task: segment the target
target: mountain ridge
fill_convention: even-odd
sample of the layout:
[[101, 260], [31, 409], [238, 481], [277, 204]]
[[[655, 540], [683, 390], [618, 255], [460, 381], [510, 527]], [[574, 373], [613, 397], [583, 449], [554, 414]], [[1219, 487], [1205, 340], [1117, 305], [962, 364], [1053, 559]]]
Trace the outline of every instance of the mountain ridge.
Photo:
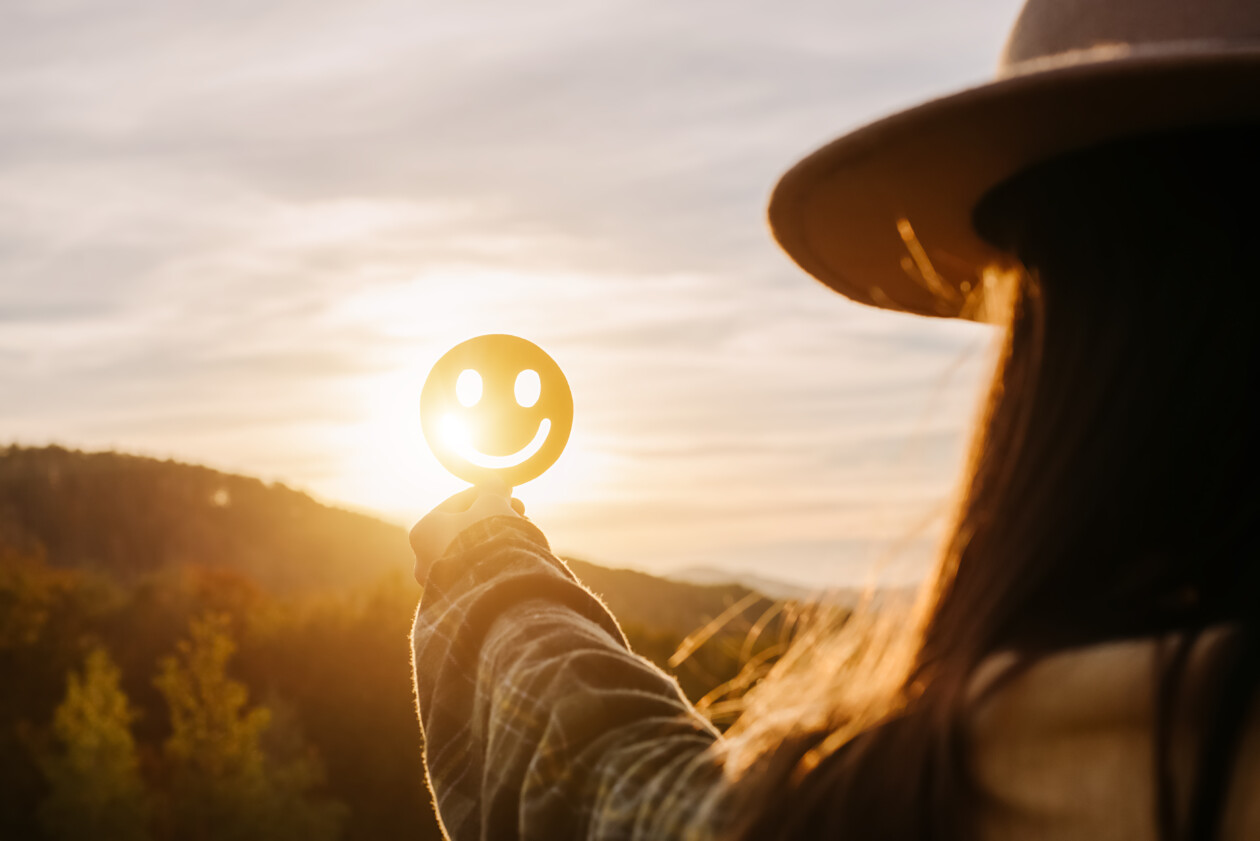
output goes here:
[[[321, 502], [286, 486], [199, 465], [111, 451], [89, 452], [56, 446], [30, 448], [11, 445], [0, 449], [0, 545], [42, 554], [51, 566], [98, 570], [129, 584], [162, 571], [196, 568], [229, 570], [244, 575], [274, 594], [299, 594], [362, 588], [385, 575], [411, 571], [413, 560], [403, 527]], [[620, 621], [682, 637], [755, 592], [738, 581], [682, 581], [629, 569], [613, 569], [588, 560], [566, 558], [580, 579], [603, 599]], [[763, 597], [752, 602], [763, 609], [772, 601]]]

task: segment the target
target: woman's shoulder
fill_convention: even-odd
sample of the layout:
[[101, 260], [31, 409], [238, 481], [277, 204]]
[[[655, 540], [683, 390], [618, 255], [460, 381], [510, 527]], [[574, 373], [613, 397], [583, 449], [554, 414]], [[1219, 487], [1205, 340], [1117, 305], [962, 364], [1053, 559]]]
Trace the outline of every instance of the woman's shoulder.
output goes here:
[[[1037, 838], [1156, 838], [1154, 792], [1156, 693], [1159, 677], [1177, 647], [1177, 636], [1116, 641], [1065, 650], [1027, 662], [1013, 653], [998, 654], [981, 664], [970, 684], [971, 709], [968, 724], [974, 778], [988, 804], [985, 837], [1016, 837], [1029, 832]], [[1202, 736], [1199, 725], [1213, 654], [1233, 630], [1223, 626], [1200, 635], [1190, 643], [1176, 725], [1172, 731], [1171, 768], [1174, 780], [1188, 789], [1194, 773], [1195, 748]], [[1241, 792], [1260, 792], [1260, 727], [1254, 714], [1243, 734], [1230, 805], [1226, 818], [1226, 837], [1260, 837], [1260, 799]]]
[[[1083, 730], [1124, 726], [1148, 730], [1153, 712], [1155, 678], [1184, 640], [1190, 643], [1186, 667], [1186, 687], [1199, 686], [1215, 651], [1237, 630], [1230, 626], [1218, 626], [1189, 638], [1179, 635], [1122, 639], [1070, 648], [1030, 658], [1014, 652], [1003, 652], [986, 659], [974, 673], [969, 684], [973, 724], [982, 730], [1020, 721], [1022, 729], [1079, 732]], [[1192, 705], [1185, 710], [1192, 716], [1198, 693], [1190, 692], [1184, 700]]]

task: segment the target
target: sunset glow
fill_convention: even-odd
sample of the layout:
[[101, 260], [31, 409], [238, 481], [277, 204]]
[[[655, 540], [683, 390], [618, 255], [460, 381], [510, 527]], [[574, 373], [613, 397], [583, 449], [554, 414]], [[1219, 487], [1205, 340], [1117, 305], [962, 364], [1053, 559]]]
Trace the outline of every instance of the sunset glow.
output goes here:
[[477, 334], [512, 333], [543, 346], [569, 377], [575, 406], [573, 434], [560, 461], [518, 493], [558, 550], [604, 563], [664, 572], [707, 566], [813, 583], [864, 581], [882, 558], [895, 579], [917, 577], [943, 522], [989, 359], [989, 330], [882, 313], [852, 304], [809, 280], [774, 247], [763, 223], [765, 199], [777, 176], [813, 145], [874, 116], [987, 76], [1017, 2], [970, 0], [945, 8], [899, 3], [751, 4], [728, 10], [667, 4], [482, 3], [444, 8], [391, 1], [271, 10], [116, 3], [106, 21], [54, 7], [15, 15], [0, 31], [11, 124], [0, 189], [6, 244], [0, 259], [0, 441], [119, 450], [195, 462], [280, 482], [405, 525], [464, 485], [439, 466], [420, 435], [419, 392], [431, 365], [449, 348]]

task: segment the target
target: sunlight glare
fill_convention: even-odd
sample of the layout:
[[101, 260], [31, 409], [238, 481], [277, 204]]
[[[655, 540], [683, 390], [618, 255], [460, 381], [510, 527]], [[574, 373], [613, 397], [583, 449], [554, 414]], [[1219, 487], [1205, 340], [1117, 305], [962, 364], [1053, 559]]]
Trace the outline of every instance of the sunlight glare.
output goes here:
[[[339, 299], [328, 315], [330, 329], [370, 332], [380, 343], [364, 351], [363, 362], [376, 370], [341, 383], [335, 403], [347, 407], [352, 416], [316, 434], [313, 444], [332, 464], [325, 476], [310, 482], [323, 495], [361, 509], [376, 511], [405, 526], [444, 498], [468, 486], [445, 470], [429, 450], [419, 427], [418, 396], [431, 366], [447, 349], [473, 336], [497, 332], [523, 335], [554, 351], [571, 378], [591, 383], [581, 354], [566, 346], [566, 332], [574, 322], [574, 308], [589, 305], [603, 287], [591, 277], [463, 264], [434, 264], [403, 283], [366, 285]], [[526, 484], [519, 493], [533, 514], [577, 532], [578, 524], [590, 528], [590, 505], [608, 505], [622, 497], [628, 463], [607, 450], [625, 435], [598, 428], [600, 419], [580, 410], [565, 452], [544, 475]], [[591, 395], [574, 395], [587, 407]], [[541, 288], [565, 294], [538, 295]], [[642, 292], [642, 279], [635, 279], [635, 289]], [[678, 279], [670, 277], [671, 288], [677, 288]]]

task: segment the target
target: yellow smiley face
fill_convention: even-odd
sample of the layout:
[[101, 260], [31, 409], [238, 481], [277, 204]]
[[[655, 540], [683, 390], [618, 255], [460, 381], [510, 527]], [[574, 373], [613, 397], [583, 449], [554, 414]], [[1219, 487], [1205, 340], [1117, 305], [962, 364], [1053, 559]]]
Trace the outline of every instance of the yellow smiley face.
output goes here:
[[440, 463], [457, 477], [476, 484], [495, 479], [513, 487], [540, 476], [561, 455], [571, 431], [573, 406], [570, 388], [559, 366], [539, 347], [519, 337], [497, 334], [475, 337], [452, 348], [434, 365], [421, 392], [421, 420], [425, 438]]

